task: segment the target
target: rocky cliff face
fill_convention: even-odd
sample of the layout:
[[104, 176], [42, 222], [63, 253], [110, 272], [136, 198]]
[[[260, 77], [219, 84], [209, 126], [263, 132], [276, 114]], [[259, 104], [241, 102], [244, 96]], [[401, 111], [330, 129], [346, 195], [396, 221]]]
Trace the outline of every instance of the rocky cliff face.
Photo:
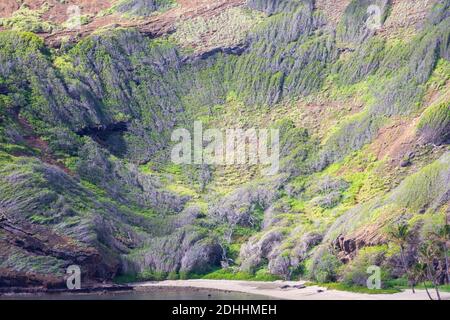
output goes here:
[[[397, 247], [388, 248], [388, 226], [404, 220], [411, 225], [421, 242], [426, 225], [441, 225], [449, 209], [449, 29], [449, 0], [419, 1], [412, 7], [405, 1], [338, 1], [333, 11], [325, 1], [301, 0], [225, 1], [98, 1], [97, 6], [88, 6], [82, 1], [67, 2], [80, 5], [90, 17], [77, 32], [60, 26], [46, 31], [44, 27], [60, 21], [48, 12], [62, 12], [67, 8], [51, 2], [46, 11], [36, 12], [36, 3], [28, 0], [20, 9], [14, 1], [0, 7], [0, 248], [0, 286], [63, 286], [66, 266], [80, 264], [86, 280], [151, 279], [197, 276], [225, 267], [252, 273], [268, 273], [282, 277], [307, 276], [324, 282], [343, 278], [341, 263], [348, 266], [373, 250], [394, 276], [399, 276], [389, 264], [399, 255]], [[279, 127], [282, 163], [279, 174], [271, 179], [261, 176], [255, 167], [181, 166], [170, 163], [171, 133], [177, 127], [192, 128], [194, 120], [202, 120], [207, 127]], [[30, 32], [14, 18], [21, 13], [38, 26]], [[375, 6], [379, 27], [372, 28], [370, 6]], [[403, 23], [396, 23], [399, 14], [406, 14]]]

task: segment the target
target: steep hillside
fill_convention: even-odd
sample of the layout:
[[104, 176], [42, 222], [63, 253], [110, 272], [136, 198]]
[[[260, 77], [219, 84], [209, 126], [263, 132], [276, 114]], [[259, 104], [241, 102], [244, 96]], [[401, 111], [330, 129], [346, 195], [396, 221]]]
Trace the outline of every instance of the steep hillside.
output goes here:
[[[320, 282], [343, 281], [351, 285], [362, 285], [368, 265], [381, 265], [385, 282], [405, 277], [405, 264], [411, 264], [432, 233], [446, 225], [450, 215], [450, 0], [339, 0], [247, 0], [195, 1], [174, 0], [24, 1], [6, 0], [0, 6], [0, 249], [0, 286], [63, 286], [66, 267], [80, 264], [84, 279], [92, 282], [174, 278], [231, 276], [239, 274], [259, 278], [307, 278]], [[195, 121], [202, 121], [204, 128], [275, 128], [280, 130], [280, 169], [274, 177], [261, 174], [261, 165], [181, 165], [171, 162], [172, 132], [179, 127], [193, 130]], [[70, 5], [79, 5], [81, 14], [79, 29], [67, 23]], [[411, 236], [401, 245], [392, 238], [393, 228], [406, 225]], [[436, 273], [443, 283], [448, 267], [441, 255], [433, 261]], [[369, 14], [375, 5], [375, 19]]]

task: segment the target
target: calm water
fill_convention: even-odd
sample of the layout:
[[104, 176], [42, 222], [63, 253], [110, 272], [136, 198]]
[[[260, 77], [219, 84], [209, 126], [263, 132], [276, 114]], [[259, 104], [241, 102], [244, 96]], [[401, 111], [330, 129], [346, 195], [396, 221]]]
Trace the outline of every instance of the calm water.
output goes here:
[[202, 289], [176, 288], [156, 288], [143, 292], [127, 292], [117, 293], [95, 294], [49, 294], [29, 295], [7, 296], [0, 296], [0, 300], [268, 300], [272, 299], [269, 297], [236, 292], [223, 292], [214, 290]]

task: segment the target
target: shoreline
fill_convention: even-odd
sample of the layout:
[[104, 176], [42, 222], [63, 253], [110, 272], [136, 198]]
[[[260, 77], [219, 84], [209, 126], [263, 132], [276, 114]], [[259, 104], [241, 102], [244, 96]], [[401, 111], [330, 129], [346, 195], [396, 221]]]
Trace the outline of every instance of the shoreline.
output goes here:
[[[190, 290], [194, 292], [201, 290], [208, 290], [212, 292], [218, 291], [226, 293], [230, 293], [234, 292], [247, 294], [279, 300], [429, 300], [425, 290], [417, 290], [414, 295], [410, 289], [397, 293], [385, 294], [387, 293], [377, 294], [359, 293], [329, 289], [318, 286], [305, 286], [305, 281], [284, 281], [280, 280], [271, 282], [235, 280], [219, 280], [193, 279], [191, 280], [176, 280], [154, 281], [135, 283], [131, 283], [123, 285], [106, 285], [95, 287], [89, 287], [74, 291], [66, 289], [22, 288], [13, 288], [9, 291], [0, 291], [0, 300], [4, 297], [9, 298], [13, 297], [21, 299], [19, 297], [29, 298], [34, 296], [38, 297], [44, 295], [72, 295], [75, 297], [78, 295], [102, 295], [128, 293], [143, 293], [154, 290], [161, 290], [159, 291], [178, 289]], [[442, 300], [450, 300], [450, 292], [441, 292]], [[434, 298], [435, 295], [434, 291], [430, 291]]]
[[101, 294], [114, 293], [131, 292], [135, 289], [133, 285], [115, 285], [92, 286], [76, 290], [62, 289], [51, 289], [40, 287], [23, 287], [1, 288], [5, 290], [0, 290], [0, 301], [2, 297], [12, 297], [16, 296], [18, 297], [22, 296], [45, 295], [71, 294], [75, 295], [92, 294], [92, 295]]
[[[145, 282], [133, 284], [135, 290], [147, 290], [151, 288], [180, 288], [201, 289], [218, 290], [226, 292], [237, 292], [263, 296], [284, 300], [429, 300], [425, 290], [416, 290], [415, 294], [409, 289], [398, 293], [386, 294], [374, 294], [358, 293], [328, 289], [323, 287], [315, 286], [309, 286], [302, 288], [295, 288], [294, 286], [304, 285], [304, 282], [284, 281], [267, 282], [249, 281], [227, 280], [169, 280], [158, 282]], [[441, 292], [442, 300], [450, 300], [450, 292]], [[430, 293], [434, 296], [434, 292]]]

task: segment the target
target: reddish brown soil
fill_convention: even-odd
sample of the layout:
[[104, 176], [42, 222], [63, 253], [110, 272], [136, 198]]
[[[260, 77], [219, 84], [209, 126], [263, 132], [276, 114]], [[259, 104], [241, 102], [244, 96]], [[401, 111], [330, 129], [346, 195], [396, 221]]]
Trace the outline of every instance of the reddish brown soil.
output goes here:
[[[141, 20], [128, 20], [116, 15], [110, 15], [102, 17], [97, 17], [98, 13], [110, 7], [116, 0], [67, 0], [64, 4], [57, 0], [22, 0], [23, 4], [34, 10], [39, 9], [46, 3], [51, 7], [42, 19], [59, 24], [67, 20], [69, 6], [78, 5], [83, 15], [89, 14], [95, 16], [94, 20], [89, 24], [84, 26], [79, 30], [64, 31], [42, 35], [49, 46], [59, 47], [63, 37], [73, 41], [90, 34], [98, 28], [113, 25], [128, 27], [136, 27], [147, 35], [157, 37], [174, 29], [177, 22], [201, 16], [206, 18], [214, 16], [226, 9], [232, 7], [245, 5], [246, 0], [177, 0], [178, 6], [171, 9], [166, 12]], [[392, 13], [379, 33], [383, 35], [389, 36], [407, 28], [417, 28], [424, 20], [431, 6], [437, 0], [417, 0], [413, 3], [409, 0], [392, 0]], [[324, 13], [331, 25], [335, 26], [339, 21], [350, 0], [316, 0], [316, 7]], [[0, 0], [0, 17], [9, 17], [20, 7], [18, 0]]]
[[[377, 137], [371, 145], [371, 149], [377, 157], [380, 160], [386, 157], [389, 159], [392, 165], [396, 166], [410, 153], [417, 150], [417, 148], [424, 144], [424, 141], [417, 134], [417, 127], [421, 117], [419, 114], [415, 119], [397, 119], [393, 123], [379, 130]], [[444, 101], [450, 99], [450, 81], [445, 84], [445, 89], [428, 88], [429, 89], [425, 97], [425, 101], [424, 105], [430, 106], [439, 101]]]
[[350, 0], [316, 0], [316, 8], [322, 11], [326, 16], [329, 22], [333, 25], [337, 25], [340, 19], [346, 8], [350, 2]]
[[381, 35], [385, 37], [407, 37], [409, 32], [410, 34], [414, 34], [416, 30], [422, 26], [426, 19], [431, 8], [438, 0], [416, 0], [412, 1], [408, 0], [391, 0], [392, 9], [390, 14], [383, 26], [378, 32]]
[[[231, 7], [241, 6], [245, 4], [246, 0], [178, 0], [178, 6], [160, 14], [152, 16], [146, 19], [127, 20], [117, 15], [110, 15], [102, 17], [95, 17], [91, 23], [82, 27], [78, 30], [69, 30], [56, 32], [52, 34], [41, 34], [47, 44], [53, 47], [59, 47], [63, 38], [69, 39], [69, 41], [75, 41], [90, 34], [99, 28], [112, 25], [119, 27], [136, 27], [143, 33], [150, 36], [155, 37], [162, 35], [169, 32], [175, 28], [176, 24], [181, 21], [201, 16], [207, 19], [216, 15]], [[88, 14], [96, 15], [103, 10], [109, 8], [114, 1], [112, 0], [69, 0], [64, 5], [55, 0], [26, 0], [23, 2], [32, 9], [40, 9], [45, 2], [50, 4], [51, 8], [43, 17], [43, 19], [57, 23], [62, 23], [68, 19], [67, 9], [74, 4], [80, 6], [83, 15]], [[0, 17], [8, 17], [20, 7], [15, 0], [2, 0], [0, 7]]]
[[17, 0], [2, 0], [0, 3], [0, 17], [8, 17], [14, 12], [19, 9], [19, 4], [15, 1]]
[[[63, 3], [57, 0], [24, 0], [23, 4], [33, 10], [38, 10], [42, 8], [46, 2], [50, 7], [49, 11], [43, 15], [43, 19], [57, 23], [65, 22], [69, 16], [67, 11], [70, 6], [75, 5], [79, 6], [83, 14], [89, 14], [96, 15], [101, 11], [110, 7], [113, 1], [114, 0], [67, 0]], [[17, 0], [1, 0], [0, 5], [0, 17], [10, 17], [14, 12], [20, 8]]]
[[380, 230], [384, 228], [388, 222], [386, 222], [383, 224], [378, 223], [371, 226], [365, 227], [361, 229], [350, 235], [344, 236], [340, 236], [333, 242], [334, 246], [338, 253], [337, 255], [340, 260], [345, 263], [351, 261], [356, 255], [359, 249], [369, 246], [374, 246], [382, 244], [387, 241]]
[[35, 149], [39, 150], [40, 154], [39, 153], [39, 158], [45, 163], [56, 166], [63, 170], [65, 172], [70, 175], [74, 175], [74, 173], [69, 169], [61, 162], [56, 159], [52, 153], [47, 142], [35, 134], [33, 129], [26, 119], [18, 115], [17, 120], [26, 133], [24, 138], [28, 146]]
[[377, 137], [372, 144], [371, 149], [380, 161], [387, 156], [392, 162], [398, 163], [410, 152], [414, 150], [415, 145], [417, 142], [417, 138], [415, 132], [416, 127], [419, 119], [414, 119], [413, 121], [409, 120], [398, 120], [393, 124], [381, 129], [379, 132]]

